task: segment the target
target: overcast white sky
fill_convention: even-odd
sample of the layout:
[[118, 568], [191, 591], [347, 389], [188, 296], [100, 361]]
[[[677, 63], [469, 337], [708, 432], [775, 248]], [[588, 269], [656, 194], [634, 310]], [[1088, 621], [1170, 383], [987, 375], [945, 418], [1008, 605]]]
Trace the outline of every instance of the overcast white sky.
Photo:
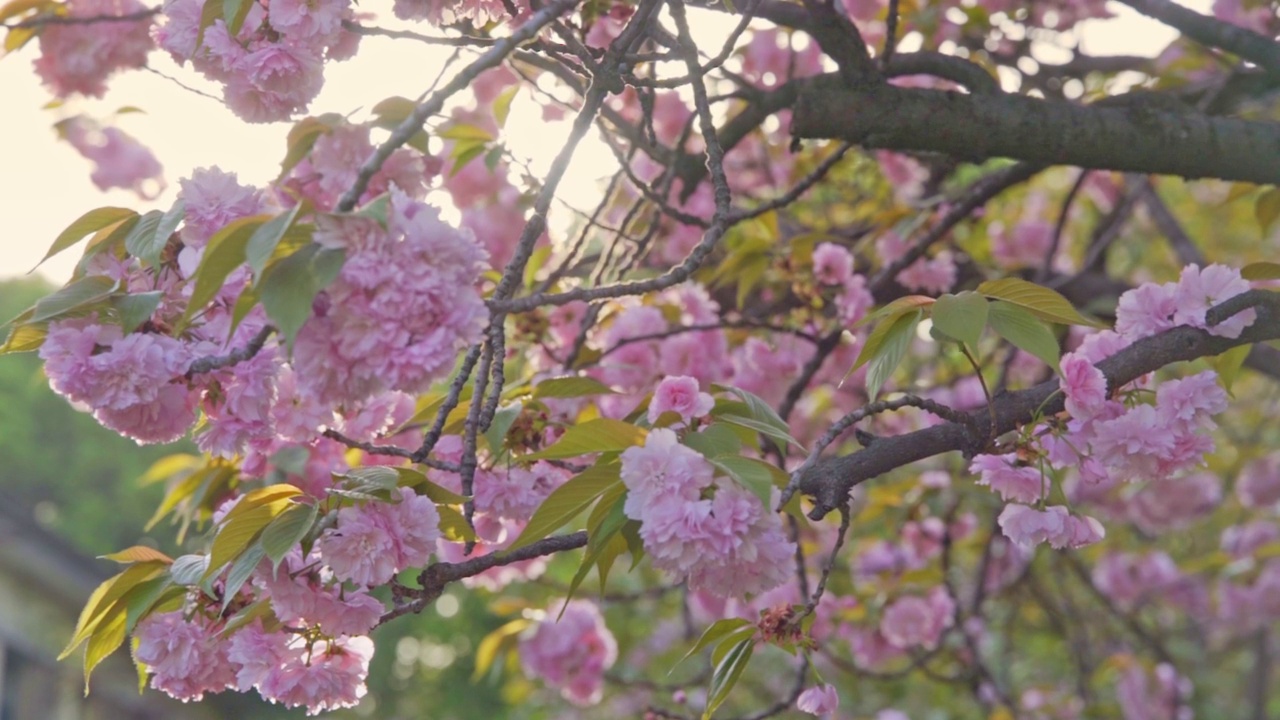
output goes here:
[[[217, 101], [196, 95], [155, 74], [135, 70], [111, 79], [107, 96], [100, 100], [74, 100], [58, 110], [41, 109], [51, 98], [30, 67], [38, 51], [34, 43], [18, 53], [0, 59], [0, 94], [5, 112], [0, 124], [0, 277], [24, 275], [37, 263], [58, 233], [81, 213], [99, 206], [116, 205], [140, 210], [171, 205], [179, 180], [198, 167], [215, 165], [239, 175], [242, 182], [261, 184], [274, 177], [284, 153], [288, 124], [244, 125]], [[163, 165], [169, 187], [155, 203], [140, 202], [130, 191], [99, 192], [89, 181], [90, 166], [68, 145], [57, 140], [52, 125], [62, 118], [82, 112], [103, 118], [123, 106], [140, 106], [146, 113], [120, 116], [118, 126], [149, 146]], [[415, 97], [430, 84], [446, 53], [411, 42], [366, 37], [356, 60], [328, 66], [324, 91], [310, 109], [312, 114], [327, 112], [350, 113], [392, 95]], [[1095, 54], [1155, 54], [1174, 37], [1168, 29], [1116, 4], [1117, 20], [1092, 23], [1083, 36], [1086, 51]], [[535, 171], [548, 162], [565, 130], [564, 125], [548, 125], [536, 117], [523, 122], [518, 103], [507, 126], [512, 150], [532, 157]], [[587, 144], [579, 152], [584, 159], [599, 158], [569, 178], [562, 196], [581, 207], [589, 206], [595, 192], [594, 176], [607, 172], [609, 153], [602, 146]], [[190, 70], [176, 67], [162, 52], [152, 54], [152, 64], [167, 74], [217, 95], [219, 91]], [[80, 252], [74, 248], [42, 266], [39, 271], [59, 283], [68, 277]], [[360, 7], [391, 17], [385, 2], [373, 2]], [[1212, 0], [1183, 0], [1186, 5], [1206, 12]]]

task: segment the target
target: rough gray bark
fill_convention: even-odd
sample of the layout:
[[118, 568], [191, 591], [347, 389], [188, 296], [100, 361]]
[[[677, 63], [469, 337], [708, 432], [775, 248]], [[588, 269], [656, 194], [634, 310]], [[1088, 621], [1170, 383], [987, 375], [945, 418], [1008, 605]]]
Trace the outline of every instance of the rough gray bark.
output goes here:
[[1094, 169], [1174, 175], [1186, 178], [1213, 178], [1269, 184], [1280, 183], [1280, 124], [1207, 116], [1188, 108], [1178, 111], [1137, 100], [1130, 106], [1084, 106], [1014, 95], [976, 95], [884, 85], [851, 87], [834, 74], [803, 82], [798, 93], [792, 120], [792, 133], [799, 138], [841, 139], [870, 148], [936, 152], [974, 161], [1003, 157], [1049, 165], [1071, 165]]

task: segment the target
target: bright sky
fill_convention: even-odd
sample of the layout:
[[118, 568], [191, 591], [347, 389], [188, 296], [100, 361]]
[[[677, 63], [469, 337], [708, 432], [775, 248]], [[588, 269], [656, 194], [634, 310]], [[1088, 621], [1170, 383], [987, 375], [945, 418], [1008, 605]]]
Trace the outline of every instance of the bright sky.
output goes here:
[[[34, 42], [15, 55], [0, 58], [0, 92], [4, 109], [0, 138], [0, 277], [23, 275], [34, 267], [58, 233], [81, 213], [100, 206], [113, 205], [143, 210], [171, 205], [180, 179], [196, 168], [215, 165], [239, 175], [242, 182], [261, 184], [274, 177], [284, 153], [288, 124], [244, 125], [217, 101], [179, 88], [173, 81], [148, 72], [129, 72], [110, 79], [108, 96], [100, 100], [74, 100], [55, 110], [41, 109], [51, 98], [30, 67], [38, 51]], [[324, 91], [310, 109], [312, 114], [327, 112], [350, 114], [395, 94], [415, 98], [430, 84], [448, 53], [413, 42], [366, 37], [356, 60], [328, 66]], [[138, 106], [146, 112], [120, 115], [118, 127], [149, 145], [164, 167], [168, 188], [155, 203], [140, 202], [132, 192], [99, 192], [89, 180], [90, 165], [67, 144], [57, 140], [52, 126], [60, 119], [80, 113], [105, 119], [122, 106]], [[1082, 33], [1084, 51], [1093, 54], [1155, 54], [1173, 38], [1174, 32], [1115, 3], [1116, 20], [1089, 23]], [[536, 114], [522, 114], [518, 101], [506, 130], [512, 151], [530, 158], [535, 172], [547, 166], [568, 125], [543, 123]], [[562, 198], [579, 207], [589, 207], [599, 194], [597, 179], [609, 171], [613, 158], [595, 138], [579, 149], [579, 165], [563, 185]], [[193, 71], [175, 66], [163, 52], [151, 55], [153, 65], [165, 74], [218, 95], [218, 90]], [[74, 248], [42, 266], [39, 271], [59, 283], [68, 277], [80, 253]], [[389, 2], [362, 3], [361, 8], [389, 18]], [[1206, 12], [1212, 0], [1183, 0], [1186, 5]], [[702, 14], [705, 32], [723, 31]]]

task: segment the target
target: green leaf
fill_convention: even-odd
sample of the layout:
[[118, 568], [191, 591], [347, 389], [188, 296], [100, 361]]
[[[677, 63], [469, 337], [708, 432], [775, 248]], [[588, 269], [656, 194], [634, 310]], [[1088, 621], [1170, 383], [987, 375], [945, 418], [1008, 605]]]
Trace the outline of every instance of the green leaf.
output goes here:
[[478, 643], [476, 651], [476, 666], [471, 680], [476, 681], [486, 674], [500, 653], [505, 649], [513, 648], [518, 636], [532, 624], [531, 620], [521, 618], [509, 622], [488, 634]]
[[138, 213], [127, 208], [111, 207], [103, 207], [89, 211], [78, 218], [59, 234], [36, 267], [40, 266], [45, 261], [77, 243], [90, 234], [131, 217], [137, 217]]
[[126, 610], [126, 632], [131, 632], [141, 618], [148, 614], [151, 609], [174, 595], [185, 596], [186, 592], [185, 588], [175, 586], [168, 576], [162, 575], [139, 584], [129, 591], [121, 601]]
[[[218, 573], [226, 564], [235, 561], [256, 541], [265, 527], [295, 503], [290, 498], [282, 498], [255, 505], [233, 516], [230, 512], [224, 519], [214, 539], [210, 553], [210, 561], [203, 580], [207, 580]], [[246, 503], [247, 495], [232, 511], [241, 510], [240, 505]]]
[[148, 266], [153, 266], [158, 263], [168, 239], [168, 235], [161, 241], [157, 240], [157, 231], [165, 214], [157, 210], [148, 212], [140, 217], [137, 223], [125, 238], [124, 243], [126, 251], [132, 256], [140, 259]]
[[1263, 234], [1267, 234], [1272, 226], [1280, 216], [1280, 188], [1274, 187], [1259, 195], [1255, 203], [1255, 216]]
[[267, 558], [271, 559], [273, 572], [292, 548], [296, 546], [311, 529], [317, 517], [318, 509], [315, 504], [304, 504], [298, 503], [288, 508], [263, 529], [260, 542]]
[[583, 376], [546, 379], [536, 384], [533, 389], [533, 395], [534, 399], [555, 398], [569, 398], [613, 394], [617, 394], [613, 389], [594, 378]]
[[132, 215], [114, 224], [100, 230], [89, 240], [76, 267], [74, 277], [79, 277], [84, 275], [89, 262], [94, 258], [102, 254], [113, 254], [121, 258], [124, 254], [124, 241], [140, 221], [141, 216]]
[[150, 318], [163, 298], [163, 291], [151, 291], [141, 293], [122, 295], [117, 295], [111, 298], [111, 304], [119, 316], [121, 327], [125, 334], [131, 333], [139, 326]]
[[714, 712], [726, 699], [748, 665], [753, 654], [756, 642], [754, 637], [735, 638], [726, 651], [722, 660], [716, 665], [708, 693], [707, 706], [702, 715], [702, 720], [710, 720]]
[[223, 18], [227, 26], [229, 34], [233, 37], [239, 34], [249, 11], [254, 4], [253, 0], [223, 0]]
[[855, 329], [865, 326], [882, 319], [892, 319], [919, 309], [926, 308], [937, 302], [932, 297], [919, 295], [908, 295], [893, 301], [864, 317], [849, 329]]
[[186, 310], [178, 324], [179, 332], [217, 295], [229, 274], [245, 262], [245, 249], [254, 232], [270, 217], [265, 214], [234, 220], [215, 233], [207, 243], [200, 263], [194, 274], [194, 288]]
[[219, 636], [225, 638], [230, 636], [240, 629], [260, 618], [265, 620], [274, 614], [269, 599], [263, 598], [251, 603], [238, 611], [228, 619], [225, 625], [219, 633]]
[[1025, 309], [1038, 318], [1051, 323], [1100, 327], [1099, 323], [1080, 314], [1065, 297], [1055, 291], [1015, 277], [983, 282], [977, 289], [977, 293], [994, 300], [1001, 300]]
[[225, 613], [226, 608], [234, 601], [236, 595], [261, 562], [265, 554], [261, 542], [254, 542], [237, 558], [228, 571], [223, 592], [222, 609]]
[[465, 516], [454, 507], [449, 505], [437, 504], [437, 511], [440, 518], [439, 527], [443, 535], [452, 542], [472, 542], [476, 540], [475, 532], [466, 521]]
[[496, 411], [488, 429], [482, 434], [488, 446], [489, 452], [494, 456], [500, 454], [503, 448], [506, 436], [514, 422], [521, 412], [523, 407], [521, 403], [517, 402], [511, 404]]
[[97, 557], [123, 564], [129, 564], [141, 562], [160, 562], [167, 565], [173, 562], [172, 558], [157, 550], [146, 546], [133, 546], [124, 550]]
[[[91, 594], [80, 614], [72, 637], [57, 659], [62, 660], [68, 656], [95, 631], [109, 612], [128, 591], [143, 582], [150, 580], [164, 572], [167, 566], [159, 562], [142, 562], [131, 565], [121, 572], [100, 584]], [[123, 611], [120, 620], [123, 622]]]
[[1251, 345], [1240, 345], [1212, 358], [1210, 363], [1218, 374], [1220, 382], [1225, 390], [1230, 393], [1247, 357], [1252, 349]]
[[13, 328], [6, 339], [3, 345], [0, 345], [0, 355], [19, 352], [28, 352], [40, 349], [47, 335], [47, 323], [24, 323]]
[[[895, 318], [883, 334], [878, 351], [871, 359], [866, 376], [867, 393], [870, 400], [875, 400], [880, 390], [896, 369], [908, 350], [922, 316], [921, 309]], [[883, 327], [883, 323], [875, 328], [873, 335]]]
[[558, 530], [589, 507], [594, 502], [612, 488], [621, 485], [620, 466], [616, 459], [605, 463], [599, 462], [571, 479], [551, 493], [537, 509], [519, 537], [502, 552], [509, 553], [545, 537]]
[[495, 119], [499, 128], [503, 128], [509, 115], [511, 104], [519, 89], [519, 85], [515, 85], [505, 90], [494, 100], [493, 107], [493, 111]]
[[709, 459], [714, 459], [723, 456], [736, 456], [740, 454], [742, 443], [738, 437], [736, 432], [723, 423], [715, 423], [697, 432], [688, 434], [681, 440], [683, 444], [697, 451]]
[[[587, 525], [588, 542], [586, 551], [578, 569], [571, 581], [560, 614], [562, 615], [573, 595], [593, 565], [599, 568], [601, 592], [603, 591], [607, 577], [607, 569], [600, 566], [600, 561], [604, 559], [609, 567], [620, 552], [625, 550], [627, 544], [619, 535], [621, 528], [628, 521], [623, 511], [627, 495], [625, 487], [620, 483], [601, 496], [589, 517]], [[606, 553], [612, 549], [618, 552], [606, 558]], [[616, 539], [619, 545], [613, 544]]]
[[90, 678], [93, 671], [99, 663], [122, 645], [126, 637], [127, 610], [122, 606], [116, 606], [111, 609], [89, 640], [84, 659], [85, 694], [88, 695]]
[[1280, 263], [1272, 262], [1255, 262], [1244, 266], [1241, 270], [1241, 274], [1244, 280], [1253, 281], [1280, 280]]
[[1039, 358], [1057, 371], [1060, 352], [1058, 341], [1048, 327], [1031, 313], [1021, 307], [1004, 302], [995, 302], [990, 305], [989, 324], [996, 333], [1016, 347]]
[[153, 241], [162, 251], [168, 244], [171, 237], [185, 218], [185, 201], [180, 197], [161, 218], [156, 227]]
[[315, 244], [311, 244], [267, 269], [258, 287], [262, 305], [268, 316], [284, 337], [290, 349], [302, 326], [310, 316], [314, 297], [337, 277], [345, 257], [343, 251], [323, 248]]
[[172, 564], [169, 571], [172, 581], [176, 584], [182, 586], [194, 586], [199, 585], [208, 568], [209, 556], [191, 554], [179, 556]]
[[341, 122], [342, 118], [334, 114], [326, 114], [318, 117], [310, 117], [300, 120], [291, 128], [287, 136], [287, 149], [285, 158], [281, 161], [281, 171], [276, 179], [282, 179], [303, 159], [307, 157], [319, 136], [332, 132], [335, 122]]
[[728, 635], [745, 627], [754, 625], [749, 621], [742, 618], [729, 618], [716, 621], [705, 630], [690, 650], [672, 667], [672, 671], [680, 664], [702, 650], [710, 644]]
[[626, 450], [630, 447], [643, 444], [647, 432], [643, 429], [623, 421], [606, 418], [598, 418], [582, 424], [569, 427], [555, 443], [542, 451], [525, 456], [526, 460], [571, 458], [594, 453]]
[[41, 299], [34, 305], [32, 314], [26, 321], [32, 323], [50, 321], [80, 311], [108, 299], [118, 286], [116, 281], [104, 276], [89, 276], [72, 282], [52, 294]]
[[494, 135], [487, 130], [476, 125], [461, 123], [456, 123], [437, 133], [438, 137], [445, 139], [459, 141], [469, 141], [486, 143], [495, 139]]
[[933, 329], [965, 344], [971, 348], [976, 347], [979, 342], [987, 321], [988, 311], [988, 301], [976, 292], [966, 291], [954, 295], [949, 294], [939, 297], [932, 308]]
[[256, 277], [260, 276], [286, 232], [296, 221], [305, 203], [299, 203], [290, 210], [274, 217], [257, 227], [248, 241], [244, 251], [246, 260]]
[[789, 426], [776, 412], [770, 404], [757, 395], [741, 388], [731, 387], [729, 391], [738, 396], [747, 406], [749, 411], [749, 416], [767, 424], [779, 432], [784, 434], [789, 431]]
[[772, 509], [771, 492], [774, 487], [785, 487], [789, 479], [787, 474], [769, 463], [757, 459], [741, 456], [723, 456], [710, 461], [716, 466], [758, 497], [766, 509]]

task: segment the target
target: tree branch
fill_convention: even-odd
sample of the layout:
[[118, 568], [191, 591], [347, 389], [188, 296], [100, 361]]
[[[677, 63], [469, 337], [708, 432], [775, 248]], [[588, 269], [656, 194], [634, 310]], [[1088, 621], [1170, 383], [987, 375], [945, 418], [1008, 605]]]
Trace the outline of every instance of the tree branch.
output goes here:
[[[987, 439], [984, 433], [975, 432], [971, 424], [948, 422], [943, 424], [902, 435], [880, 438], [871, 446], [847, 455], [820, 462], [799, 476], [798, 489], [815, 500], [815, 507], [808, 515], [818, 521], [844, 503], [850, 490], [858, 484], [910, 463], [947, 452], [962, 451], [971, 454], [981, 450]], [[1250, 307], [1257, 309], [1257, 320], [1236, 339], [1214, 336], [1204, 330], [1183, 326], [1138, 341], [1097, 365], [1107, 377], [1109, 387], [1118, 387], [1172, 363], [1216, 355], [1236, 347], [1280, 338], [1280, 293], [1253, 290], [1235, 297], [1210, 310], [1208, 322], [1213, 324]], [[988, 411], [994, 414], [997, 434], [1009, 432], [1039, 416], [1051, 416], [1064, 410], [1058, 379], [1054, 378], [1032, 388], [997, 396], [991, 406], [970, 413], [975, 423], [986, 423]]]
[[1270, 38], [1247, 29], [1193, 11], [1168, 0], [1119, 0], [1143, 14], [1178, 30], [1184, 35], [1204, 45], [1228, 51], [1273, 73], [1280, 73], [1280, 46]]
[[1269, 184], [1280, 183], [1280, 125], [1206, 116], [1189, 108], [1178, 113], [1140, 102], [1128, 107], [1083, 106], [1014, 95], [969, 95], [925, 89], [908, 89], [891, 86], [851, 87], [832, 74], [804, 81], [798, 92], [791, 132], [798, 138], [838, 138], [868, 147], [905, 151], [933, 151], [976, 162], [1000, 156], [1049, 165], [1063, 164], [1095, 169], [1176, 175], [1187, 178], [1209, 177]]

